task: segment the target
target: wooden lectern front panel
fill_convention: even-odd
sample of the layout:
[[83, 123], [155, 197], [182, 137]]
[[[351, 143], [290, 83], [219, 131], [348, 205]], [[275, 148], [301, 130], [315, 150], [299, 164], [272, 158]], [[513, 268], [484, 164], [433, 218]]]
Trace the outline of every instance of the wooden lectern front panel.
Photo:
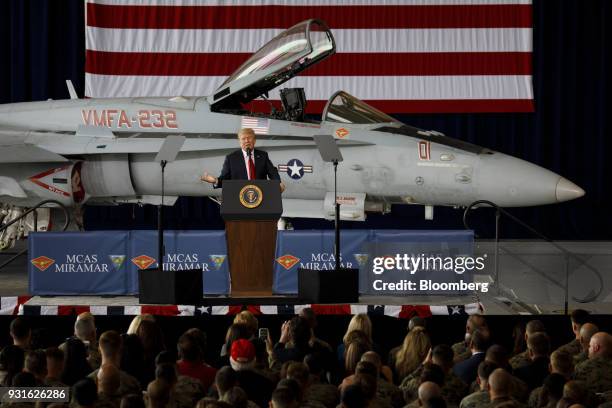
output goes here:
[[273, 276], [273, 269], [275, 252], [277, 228], [277, 221], [263, 221], [242, 220], [238, 221], [226, 221], [226, 236], [229, 259], [229, 264], [231, 280], [231, 296], [268, 296], [272, 294]]

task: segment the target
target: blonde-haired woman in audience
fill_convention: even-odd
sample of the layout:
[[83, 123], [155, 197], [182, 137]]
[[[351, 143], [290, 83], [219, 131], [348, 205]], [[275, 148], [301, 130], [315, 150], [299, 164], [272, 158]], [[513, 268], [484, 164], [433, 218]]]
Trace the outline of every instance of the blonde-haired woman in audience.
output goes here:
[[372, 324], [370, 319], [367, 314], [362, 313], [353, 316], [342, 339], [342, 343], [337, 346], [337, 359], [340, 367], [345, 367], [345, 353], [350, 343], [357, 340], [368, 345], [369, 350], [377, 350], [372, 340]]
[[431, 347], [431, 343], [428, 335], [423, 327], [414, 327], [405, 337], [402, 345], [393, 357], [394, 357], [392, 366], [394, 371], [396, 383], [401, 383], [401, 380], [418, 368], [427, 355], [428, 352]]
[[243, 310], [234, 317], [233, 323], [236, 324], [240, 323], [245, 324], [248, 328], [252, 337], [257, 336], [258, 332], [258, 322], [257, 318], [253, 314], [253, 313], [247, 310]]
[[362, 313], [353, 316], [343, 337], [343, 343], [348, 346], [348, 338], [349, 334], [353, 331], [359, 330], [365, 333], [372, 344], [372, 324], [370, 319], [367, 314]]
[[149, 314], [142, 314], [134, 317], [130, 324], [126, 334], [130, 335], [131, 334], [137, 334], [138, 329], [142, 321], [145, 320], [151, 321], [155, 322], [155, 319], [153, 315]]

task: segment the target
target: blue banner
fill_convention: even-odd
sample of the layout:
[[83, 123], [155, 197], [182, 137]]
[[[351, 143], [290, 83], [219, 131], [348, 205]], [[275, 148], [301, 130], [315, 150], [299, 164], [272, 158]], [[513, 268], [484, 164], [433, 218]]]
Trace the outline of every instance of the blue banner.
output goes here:
[[[298, 292], [297, 274], [300, 268], [319, 270], [331, 270], [335, 269], [334, 244], [335, 234], [333, 230], [315, 231], [279, 231], [277, 237], [274, 277], [274, 292], [280, 294], [294, 294]], [[372, 230], [349, 230], [341, 232], [341, 247], [340, 262], [342, 267], [359, 269], [359, 262], [363, 260], [361, 252], [361, 247], [369, 238], [372, 234]]]
[[106, 232], [59, 232], [29, 233], [29, 292], [34, 295], [70, 295], [93, 294], [108, 294], [119, 295], [126, 294], [129, 283], [128, 251], [129, 231], [113, 231], [112, 233]]
[[[73, 295], [96, 294], [130, 295], [138, 293], [138, 270], [158, 267], [157, 252], [157, 231], [146, 230], [142, 231], [120, 231], [41, 233], [32, 233], [29, 237], [29, 292], [34, 295]], [[400, 252], [411, 248], [410, 253], [423, 252], [456, 256], [471, 253], [474, 234], [470, 231], [409, 231], [387, 230], [348, 230], [341, 233], [341, 267], [360, 269], [360, 293], [372, 294], [373, 278], [380, 281], [380, 277], [372, 275], [372, 254], [378, 254], [380, 250]], [[166, 231], [164, 235], [165, 251], [163, 266], [165, 270], [201, 269], [203, 273], [203, 294], [229, 294], [229, 268], [224, 230], [218, 231]], [[297, 272], [299, 268], [319, 270], [330, 270], [335, 268], [333, 230], [316, 231], [279, 231], [277, 237], [273, 290], [277, 294], [297, 294]], [[404, 278], [393, 271], [389, 271], [384, 275], [397, 281]]]

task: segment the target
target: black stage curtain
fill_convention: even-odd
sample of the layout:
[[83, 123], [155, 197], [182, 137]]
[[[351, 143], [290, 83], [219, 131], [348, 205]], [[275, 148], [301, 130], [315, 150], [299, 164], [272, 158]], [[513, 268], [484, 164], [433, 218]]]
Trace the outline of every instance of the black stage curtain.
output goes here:
[[[606, 180], [612, 173], [612, 161], [607, 159], [609, 125], [606, 118], [612, 111], [608, 97], [611, 93], [610, 79], [612, 46], [607, 38], [612, 38], [612, 3], [605, 0], [589, 1], [567, 0], [556, 1], [534, 0], [534, 83], [536, 113], [398, 115], [399, 120], [422, 128], [439, 130], [449, 135], [525, 159], [552, 170], [581, 186], [587, 193], [584, 198], [555, 206], [509, 210], [553, 239], [612, 239], [612, 219], [608, 207], [612, 197]], [[68, 98], [64, 81], [71, 78], [81, 96], [84, 88], [84, 2], [80, 0], [66, 0], [61, 2], [36, 0], [12, 0], [3, 2], [0, 25], [3, 54], [0, 64], [0, 103]], [[423, 220], [423, 207], [397, 206], [390, 215], [370, 215], [366, 223], [343, 222], [343, 228], [462, 228], [462, 211], [449, 208], [436, 208], [434, 222]], [[91, 229], [155, 228], [156, 214], [154, 207], [123, 206], [118, 208], [88, 207], [86, 211], [86, 226]], [[168, 228], [195, 229], [212, 229], [223, 228], [216, 204], [204, 198], [182, 198], [173, 208], [166, 211]], [[481, 236], [491, 236], [493, 232], [493, 212], [479, 209], [472, 217], [475, 228]], [[529, 234], [506, 221], [502, 226], [502, 238], [529, 238]], [[331, 222], [299, 219], [292, 222], [296, 228], [332, 228]]]

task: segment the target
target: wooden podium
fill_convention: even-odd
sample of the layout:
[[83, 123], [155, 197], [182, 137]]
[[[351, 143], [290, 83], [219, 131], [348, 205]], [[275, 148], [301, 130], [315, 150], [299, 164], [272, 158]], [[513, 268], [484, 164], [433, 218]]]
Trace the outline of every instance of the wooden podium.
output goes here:
[[282, 213], [282, 204], [279, 181], [275, 180], [225, 180], [223, 184], [221, 215], [225, 221], [226, 235], [231, 283], [231, 297], [249, 297], [272, 296], [273, 270], [275, 253], [277, 229], [277, 222]]

